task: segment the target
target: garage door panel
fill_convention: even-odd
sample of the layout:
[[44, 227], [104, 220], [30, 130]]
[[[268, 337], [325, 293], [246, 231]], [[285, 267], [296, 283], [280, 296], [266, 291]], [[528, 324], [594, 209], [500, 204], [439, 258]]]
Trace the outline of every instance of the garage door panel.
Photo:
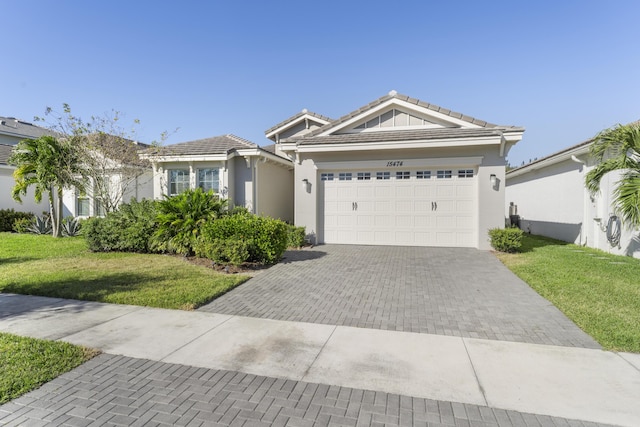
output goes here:
[[459, 198], [467, 198], [471, 199], [474, 198], [474, 187], [471, 185], [460, 185], [456, 187], [456, 197]]
[[[324, 242], [329, 243], [436, 246], [476, 246], [477, 226], [476, 177], [460, 178], [455, 174], [450, 178], [436, 179], [432, 168], [432, 179], [417, 179], [416, 171], [411, 171], [409, 179], [397, 179], [393, 171], [389, 180], [348, 180], [322, 181], [324, 188]], [[376, 171], [370, 171], [372, 177], [376, 176]], [[349, 171], [355, 177], [358, 172]]]
[[401, 198], [412, 198], [414, 195], [414, 191], [412, 186], [404, 185], [399, 185], [396, 189], [396, 197]]
[[412, 227], [413, 225], [413, 216], [407, 215], [397, 215], [395, 218], [395, 223], [396, 227]]
[[393, 188], [387, 185], [381, 184], [380, 186], [376, 186], [374, 192], [375, 197], [378, 198], [390, 198], [393, 192]]
[[394, 223], [393, 217], [389, 215], [375, 215], [374, 218], [374, 225], [377, 227], [393, 227]]
[[411, 200], [397, 200], [395, 204], [395, 209], [396, 213], [409, 212], [413, 211], [412, 210], [412, 206], [413, 204]]

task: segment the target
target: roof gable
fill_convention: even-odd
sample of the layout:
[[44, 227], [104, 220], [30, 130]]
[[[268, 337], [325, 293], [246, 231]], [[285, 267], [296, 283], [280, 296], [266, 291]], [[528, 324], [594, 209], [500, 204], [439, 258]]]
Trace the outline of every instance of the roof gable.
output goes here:
[[300, 112], [265, 131], [266, 137], [274, 141], [284, 138], [296, 136], [301, 136], [330, 123], [333, 120], [328, 117], [304, 109]]
[[[497, 125], [456, 112], [391, 91], [386, 95], [310, 133], [306, 137], [335, 135], [336, 134], [369, 131], [385, 131], [405, 129], [470, 128], [495, 128]], [[373, 126], [368, 126], [369, 122]]]

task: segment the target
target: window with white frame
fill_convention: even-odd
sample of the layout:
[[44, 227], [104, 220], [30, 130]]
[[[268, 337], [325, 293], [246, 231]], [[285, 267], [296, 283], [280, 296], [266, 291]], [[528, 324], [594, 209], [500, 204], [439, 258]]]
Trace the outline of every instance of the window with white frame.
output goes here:
[[343, 172], [339, 173], [339, 180], [343, 181], [346, 180], [352, 180], [352, 173], [350, 172]]
[[416, 178], [419, 179], [430, 179], [431, 177], [431, 171], [417, 171], [416, 174]]
[[466, 169], [462, 170], [458, 170], [458, 178], [473, 178], [474, 171], [471, 169]]
[[82, 196], [84, 195], [77, 194], [76, 199], [76, 203], [77, 207], [76, 216], [90, 216], [90, 199], [86, 196]]
[[332, 173], [322, 173], [321, 176], [321, 180], [324, 181], [333, 181], [334, 179], [334, 174]]
[[173, 196], [181, 193], [189, 189], [189, 169], [173, 169], [168, 171], [169, 173], [169, 196]]
[[389, 180], [390, 178], [390, 173], [389, 171], [386, 171], [382, 172], [376, 172], [376, 179], [379, 180]]
[[357, 180], [370, 180], [371, 178], [371, 173], [369, 172], [358, 172], [357, 175]]
[[203, 168], [198, 170], [198, 181], [197, 185], [205, 191], [213, 190], [217, 194], [219, 191], [219, 168]]
[[410, 171], [396, 171], [396, 179], [410, 179]]
[[437, 173], [437, 178], [440, 179], [447, 179], [452, 178], [452, 171], [450, 170], [438, 170]]

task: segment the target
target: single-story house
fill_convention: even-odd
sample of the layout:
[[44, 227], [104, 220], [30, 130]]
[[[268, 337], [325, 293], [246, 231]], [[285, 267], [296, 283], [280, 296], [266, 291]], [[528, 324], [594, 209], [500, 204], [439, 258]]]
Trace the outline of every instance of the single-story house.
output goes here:
[[249, 141], [230, 134], [185, 142], [147, 150], [145, 156], [152, 162], [154, 195], [155, 199], [178, 194], [186, 189], [200, 187], [207, 191], [213, 190], [229, 201], [229, 206], [245, 206], [250, 212], [284, 220], [289, 222], [293, 222], [293, 164], [290, 160], [275, 153], [275, 146], [261, 147]]
[[295, 225], [305, 226], [313, 243], [472, 247], [489, 250], [488, 229], [504, 226], [505, 182], [505, 158], [511, 147], [521, 139], [524, 131], [522, 127], [496, 125], [391, 91], [386, 95], [336, 120], [305, 110], [267, 130], [265, 135], [275, 143], [275, 152], [285, 155], [293, 162], [295, 174]]
[[585, 186], [585, 176], [595, 165], [595, 160], [589, 153], [593, 140], [588, 140], [506, 172], [506, 215], [518, 214], [520, 228], [533, 234], [545, 236], [568, 242], [600, 249], [613, 254], [624, 255], [640, 258], [640, 230], [627, 229], [615, 214], [612, 203], [614, 189], [621, 176], [620, 172], [613, 172], [602, 177], [600, 194], [591, 195]]

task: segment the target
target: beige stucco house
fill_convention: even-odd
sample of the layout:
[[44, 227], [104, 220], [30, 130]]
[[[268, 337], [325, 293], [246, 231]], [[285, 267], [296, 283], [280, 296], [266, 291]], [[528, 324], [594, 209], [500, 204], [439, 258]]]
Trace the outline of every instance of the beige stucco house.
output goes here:
[[228, 134], [220, 136], [179, 143], [148, 151], [146, 155], [152, 163], [154, 178], [153, 177], [154, 199], [178, 194], [186, 189], [199, 187], [205, 190], [213, 190], [229, 201], [230, 206], [243, 206], [254, 213], [293, 222], [293, 162], [276, 154], [273, 146], [264, 148], [234, 135]]
[[482, 249], [489, 249], [487, 234], [489, 228], [504, 227], [505, 180], [505, 158], [510, 148], [522, 138], [524, 128], [496, 125], [392, 92], [336, 120], [305, 110], [266, 131], [266, 136], [276, 143], [275, 152], [292, 160], [295, 170], [295, 225], [305, 226], [311, 242], [319, 243], [472, 247]]

